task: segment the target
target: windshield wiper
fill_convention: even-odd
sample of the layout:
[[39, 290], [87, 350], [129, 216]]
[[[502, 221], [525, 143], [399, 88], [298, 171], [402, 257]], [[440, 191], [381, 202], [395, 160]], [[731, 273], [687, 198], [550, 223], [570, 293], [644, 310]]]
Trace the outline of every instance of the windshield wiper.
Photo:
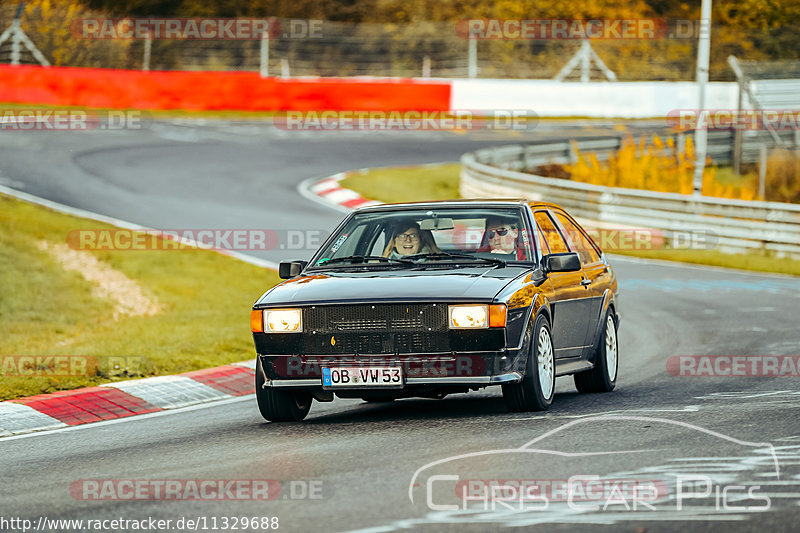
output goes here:
[[325, 266], [334, 263], [343, 263], [348, 262], [354, 264], [364, 264], [370, 261], [378, 261], [384, 263], [394, 262], [411, 265], [416, 265], [413, 261], [406, 259], [389, 258], [381, 256], [373, 256], [369, 255], [365, 256], [357, 255], [347, 256], [329, 259], [315, 266]]
[[500, 266], [505, 266], [507, 262], [501, 259], [474, 256], [469, 254], [440, 252], [441, 253], [428, 253], [409, 256], [417, 259], [421, 258], [428, 259], [446, 259], [451, 258], [477, 260], [491, 263]]

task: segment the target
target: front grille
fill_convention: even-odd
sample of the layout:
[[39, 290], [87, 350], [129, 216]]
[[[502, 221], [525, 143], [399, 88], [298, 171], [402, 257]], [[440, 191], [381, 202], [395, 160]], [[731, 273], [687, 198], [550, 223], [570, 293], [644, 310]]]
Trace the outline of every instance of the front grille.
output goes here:
[[305, 332], [332, 333], [350, 331], [373, 331], [383, 333], [417, 331], [447, 331], [447, 304], [375, 304], [371, 305], [314, 306], [305, 309], [304, 328]]
[[447, 352], [450, 348], [447, 321], [447, 304], [369, 304], [364, 305], [315, 306], [304, 309], [304, 349], [307, 354], [331, 355], [344, 354], [381, 354]]

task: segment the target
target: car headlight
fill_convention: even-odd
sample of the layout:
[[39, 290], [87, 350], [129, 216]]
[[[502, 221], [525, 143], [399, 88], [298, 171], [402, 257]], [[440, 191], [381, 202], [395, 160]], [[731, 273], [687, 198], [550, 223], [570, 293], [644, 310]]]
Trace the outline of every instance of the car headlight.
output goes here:
[[449, 323], [449, 329], [479, 329], [493, 327], [505, 327], [506, 323], [507, 309], [506, 304], [494, 304], [490, 305], [482, 304], [480, 305], [453, 305], [448, 307]]
[[488, 305], [459, 305], [459, 306], [449, 306], [449, 327], [452, 329], [463, 329], [484, 328], [488, 328]]
[[264, 333], [281, 332], [302, 332], [302, 309], [267, 309], [263, 311], [264, 319]]

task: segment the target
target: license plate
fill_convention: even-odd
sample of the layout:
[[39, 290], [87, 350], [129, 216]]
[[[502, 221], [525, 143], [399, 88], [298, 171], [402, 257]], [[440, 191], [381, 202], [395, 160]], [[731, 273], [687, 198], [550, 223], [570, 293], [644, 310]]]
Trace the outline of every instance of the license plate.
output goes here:
[[338, 367], [334, 368], [322, 368], [323, 381], [322, 382], [324, 387], [359, 387], [363, 386], [376, 387], [399, 387], [403, 385], [402, 376], [402, 372], [400, 367]]

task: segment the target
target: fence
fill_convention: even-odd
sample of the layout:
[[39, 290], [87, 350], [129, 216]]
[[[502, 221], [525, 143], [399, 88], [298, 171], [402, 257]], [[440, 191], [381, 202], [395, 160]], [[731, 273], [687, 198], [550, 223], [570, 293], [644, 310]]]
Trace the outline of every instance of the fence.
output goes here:
[[[383, 76], [406, 77], [552, 79], [573, 59], [580, 56], [584, 41], [577, 39], [469, 39], [461, 28], [466, 21], [393, 24], [361, 23], [278, 19], [282, 32], [270, 38], [266, 47], [257, 39], [227, 39], [211, 40], [189, 39], [85, 39], [75, 25], [86, 18], [103, 18], [102, 14], [85, 9], [69, 11], [68, 2], [50, 2], [49, 10], [42, 8], [42, 2], [29, 2], [21, 20], [21, 27], [51, 64], [61, 66], [164, 70], [228, 70], [261, 71], [273, 76]], [[694, 79], [696, 52], [696, 21], [690, 20], [665, 21], [665, 33], [654, 39], [600, 39], [591, 41], [591, 48], [619, 81], [688, 81]], [[734, 74], [725, 62], [728, 55], [746, 51], [740, 40], [731, 38], [731, 29], [714, 26], [712, 32], [713, 51], [710, 79], [718, 81], [733, 81]], [[763, 30], [748, 28], [746, 38], [763, 43], [797, 37], [792, 28]], [[14, 16], [13, 5], [0, 6], [0, 28], [9, 28]], [[607, 72], [595, 69], [591, 73], [582, 68], [574, 73], [577, 78], [608, 79]], [[11, 61], [10, 43], [0, 46], [0, 62]], [[785, 53], [797, 58], [797, 46], [784, 46]], [[23, 50], [21, 63], [39, 63]]]
[[[729, 56], [728, 62], [736, 76], [738, 85], [738, 110], [746, 106], [762, 110], [800, 110], [800, 61], [775, 61], [771, 62], [757, 61], [740, 61], [734, 56]], [[736, 172], [740, 171], [742, 160], [742, 132], [738, 132], [735, 140], [734, 161], [733, 165]], [[773, 129], [769, 129], [774, 145], [786, 146], [787, 142]], [[793, 141], [793, 146], [800, 146], [800, 130], [796, 129]]]
[[[653, 228], [668, 232], [704, 232], [714, 238], [720, 250], [730, 252], [757, 251], [768, 252], [800, 259], [800, 205], [771, 202], [744, 201], [599, 186], [562, 179], [542, 177], [518, 171], [550, 162], [565, 163], [575, 158], [569, 143], [559, 142], [489, 148], [463, 155], [460, 192], [463, 197], [523, 197], [536, 201], [548, 201], [561, 205], [578, 217], [603, 224]], [[601, 159], [620, 146], [618, 138], [600, 138], [578, 142], [580, 151], [595, 151]], [[709, 138], [709, 153], [719, 143], [719, 136]]]

